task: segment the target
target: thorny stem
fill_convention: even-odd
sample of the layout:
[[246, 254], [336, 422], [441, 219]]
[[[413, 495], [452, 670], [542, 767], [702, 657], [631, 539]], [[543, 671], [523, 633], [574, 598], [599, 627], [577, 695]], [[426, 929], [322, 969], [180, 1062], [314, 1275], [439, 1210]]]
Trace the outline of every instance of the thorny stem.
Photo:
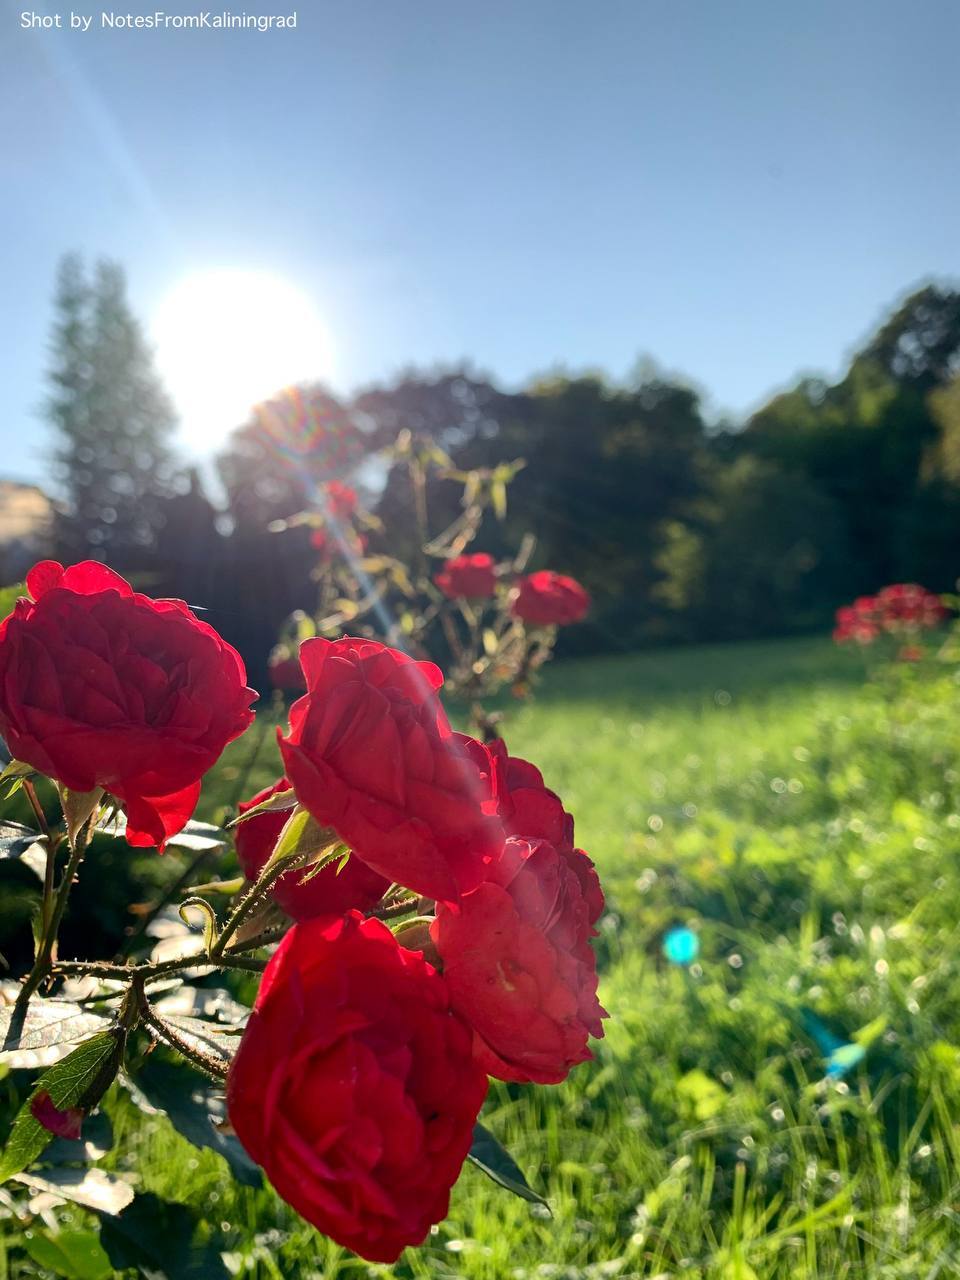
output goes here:
[[50, 968], [53, 976], [89, 976], [105, 978], [127, 979], [140, 976], [145, 981], [186, 969], [229, 968], [261, 973], [265, 969], [267, 962], [250, 957], [226, 955], [214, 959], [202, 954], [178, 956], [165, 961], [147, 962], [137, 965], [98, 961], [58, 961]]
[[60, 884], [55, 892], [33, 966], [25, 981], [16, 1001], [13, 1017], [14, 1022], [23, 1020], [29, 1001], [51, 970], [51, 961], [59, 929], [73, 881], [81, 864], [96, 818], [92, 815], [76, 835]]
[[281, 859], [268, 868], [265, 872], [242, 897], [227, 919], [222, 930], [210, 949], [210, 958], [215, 960], [223, 955], [227, 944], [244, 919], [263, 899], [276, 880], [302, 860], [303, 854], [297, 853]]
[[190, 1044], [172, 1027], [157, 1015], [141, 991], [139, 995], [139, 1010], [142, 1021], [155, 1032], [158, 1037], [174, 1048], [184, 1057], [217, 1082], [222, 1083], [227, 1073], [222, 1063]]
[[386, 921], [398, 918], [417, 910], [419, 902], [418, 897], [384, 905], [374, 909], [371, 913], [375, 918]]
[[38, 798], [34, 784], [29, 778], [24, 778], [22, 785], [23, 790], [27, 798], [46, 844], [46, 855], [43, 891], [41, 903], [41, 931], [44, 936], [48, 927], [53, 895], [57, 842], [53, 840], [46, 816]]

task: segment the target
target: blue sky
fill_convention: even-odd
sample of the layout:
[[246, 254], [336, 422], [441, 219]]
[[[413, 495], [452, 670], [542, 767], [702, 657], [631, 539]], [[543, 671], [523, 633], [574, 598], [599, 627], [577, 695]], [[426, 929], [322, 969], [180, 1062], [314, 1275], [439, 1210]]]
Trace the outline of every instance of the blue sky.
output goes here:
[[[73, 11], [95, 15], [89, 32], [21, 30], [22, 0], [0, 0], [0, 115], [5, 197], [1, 204], [0, 474], [42, 478], [50, 438], [38, 418], [56, 260], [67, 248], [124, 262], [135, 308], [148, 324], [170, 285], [191, 271], [217, 266], [279, 273], [310, 295], [332, 338], [334, 386], [345, 391], [415, 364], [467, 357], [509, 386], [558, 364], [625, 375], [642, 352], [691, 377], [709, 392], [711, 409], [739, 415], [802, 370], [835, 372], [900, 292], [925, 278], [960, 276], [960, 80], [956, 73], [960, 9], [953, 0], [843, 0], [790, 6], [767, 1], [587, 0], [301, 0], [293, 32], [98, 30], [101, 9], [75, 2]], [[248, 12], [290, 13], [292, 5], [249, 2]], [[127, 0], [116, 13], [152, 13], [158, 5]], [[68, 19], [71, 7], [37, 3], [31, 10]], [[170, 0], [168, 12], [199, 12], [189, 0]]]

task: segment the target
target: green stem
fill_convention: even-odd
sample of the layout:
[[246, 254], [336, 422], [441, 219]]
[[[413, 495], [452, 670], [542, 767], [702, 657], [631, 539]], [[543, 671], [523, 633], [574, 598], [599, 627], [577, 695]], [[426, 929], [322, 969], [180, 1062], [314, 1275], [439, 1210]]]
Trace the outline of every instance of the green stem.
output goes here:
[[261, 903], [273, 885], [284, 873], [303, 861], [303, 854], [295, 853], [272, 864], [268, 864], [264, 872], [260, 877], [242, 897], [227, 919], [222, 930], [210, 949], [210, 958], [216, 962], [224, 954], [227, 944], [245, 918]]
[[227, 1074], [221, 1062], [198, 1049], [183, 1039], [178, 1032], [157, 1015], [145, 997], [140, 999], [139, 1005], [141, 1020], [154, 1031], [158, 1037], [174, 1048], [184, 1057], [217, 1082], [222, 1083]]
[[16, 1002], [12, 1021], [22, 1023], [29, 1001], [51, 970], [51, 963], [59, 928], [66, 906], [72, 884], [81, 863], [93, 829], [94, 819], [93, 815], [78, 832], [60, 883], [53, 897], [48, 919], [42, 935], [33, 967], [25, 980]]

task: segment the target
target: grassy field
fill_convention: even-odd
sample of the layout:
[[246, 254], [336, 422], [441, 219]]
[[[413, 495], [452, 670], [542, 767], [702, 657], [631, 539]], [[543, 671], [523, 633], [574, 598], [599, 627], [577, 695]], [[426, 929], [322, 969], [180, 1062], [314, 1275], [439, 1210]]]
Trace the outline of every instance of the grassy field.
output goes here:
[[[512, 753], [533, 758], [576, 816], [578, 839], [598, 863], [609, 903], [598, 942], [609, 1023], [594, 1060], [555, 1088], [493, 1086], [484, 1117], [550, 1202], [553, 1217], [502, 1192], [469, 1167], [455, 1189], [449, 1217], [419, 1250], [409, 1250], [393, 1268], [366, 1264], [320, 1238], [271, 1194], [238, 1187], [217, 1155], [197, 1151], [158, 1121], [120, 1163], [144, 1171], [144, 1189], [200, 1207], [236, 1274], [258, 1278], [379, 1276], [513, 1280], [636, 1277], [765, 1280], [769, 1277], [902, 1277], [914, 1280], [960, 1275], [960, 910], [960, 691], [951, 673], [902, 670], [893, 681], [866, 683], [860, 662], [818, 640], [688, 650], [557, 666], [548, 672], [535, 704], [509, 709], [504, 729]], [[660, 952], [664, 931], [679, 923], [697, 931], [701, 954], [690, 968], [668, 965]], [[235, 746], [205, 798], [208, 815], [235, 785], [251, 748]], [[276, 773], [269, 738], [255, 770], [258, 783]], [[133, 1109], [118, 1100], [112, 1114], [120, 1143]]]

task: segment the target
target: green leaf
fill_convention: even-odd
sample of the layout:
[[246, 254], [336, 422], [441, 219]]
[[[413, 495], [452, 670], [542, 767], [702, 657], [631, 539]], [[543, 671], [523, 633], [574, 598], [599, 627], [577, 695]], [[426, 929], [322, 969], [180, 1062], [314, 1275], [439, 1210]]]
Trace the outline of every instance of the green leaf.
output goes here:
[[102, 1222], [101, 1243], [116, 1271], [128, 1268], [153, 1278], [164, 1277], [168, 1280], [230, 1280], [219, 1250], [210, 1241], [210, 1228], [184, 1204], [164, 1201], [152, 1193], [136, 1196], [132, 1203], [117, 1217], [105, 1217]]
[[339, 856], [340, 840], [331, 828], [320, 825], [308, 810], [299, 806], [287, 821], [279, 836], [273, 851], [260, 873], [260, 880], [281, 860], [298, 856], [302, 861], [323, 854], [333, 846], [333, 856]]
[[29, 1003], [24, 1018], [14, 1021], [14, 1006], [0, 1007], [0, 1061], [16, 1069], [31, 1069], [50, 1066], [70, 1052], [70, 1047], [107, 1028], [111, 1021], [101, 1013], [92, 1012], [70, 1001], [41, 999], [35, 996]]
[[292, 788], [277, 793], [231, 820], [227, 825], [228, 830], [253, 817], [263, 813], [287, 809], [293, 809], [297, 804], [296, 794]]
[[13, 610], [18, 599], [28, 597], [25, 584], [19, 583], [0, 589], [0, 620], [6, 619]]
[[36, 772], [33, 766], [11, 759], [0, 774], [0, 787], [10, 784], [6, 793], [6, 798], [10, 798], [21, 786], [25, 779], [35, 776]]
[[48, 1093], [54, 1106], [60, 1110], [76, 1107], [89, 1111], [97, 1104], [115, 1077], [122, 1058], [125, 1033], [121, 1028], [112, 1028], [96, 1035], [82, 1044], [44, 1073], [16, 1116], [0, 1164], [0, 1183], [23, 1170], [41, 1155], [53, 1136], [33, 1115], [30, 1105], [40, 1093]]
[[530, 1187], [524, 1175], [510, 1154], [486, 1127], [478, 1122], [474, 1127], [472, 1144], [467, 1158], [496, 1183], [524, 1200], [549, 1208], [548, 1202]]
[[133, 1188], [128, 1182], [97, 1169], [55, 1167], [44, 1168], [35, 1173], [21, 1173], [13, 1176], [15, 1180], [25, 1185], [35, 1193], [46, 1193], [104, 1214], [119, 1214], [134, 1198]]
[[113, 1273], [109, 1258], [101, 1246], [97, 1234], [88, 1231], [62, 1230], [54, 1235], [34, 1232], [25, 1234], [24, 1245], [27, 1253], [40, 1267], [68, 1280], [109, 1280]]
[[218, 1127], [226, 1121], [226, 1107], [222, 1092], [201, 1077], [186, 1064], [155, 1052], [133, 1079], [134, 1088], [142, 1093], [153, 1107], [165, 1113], [178, 1133], [195, 1146], [212, 1150], [225, 1159], [237, 1181], [245, 1186], [258, 1187], [262, 1186], [262, 1175], [237, 1138]]

